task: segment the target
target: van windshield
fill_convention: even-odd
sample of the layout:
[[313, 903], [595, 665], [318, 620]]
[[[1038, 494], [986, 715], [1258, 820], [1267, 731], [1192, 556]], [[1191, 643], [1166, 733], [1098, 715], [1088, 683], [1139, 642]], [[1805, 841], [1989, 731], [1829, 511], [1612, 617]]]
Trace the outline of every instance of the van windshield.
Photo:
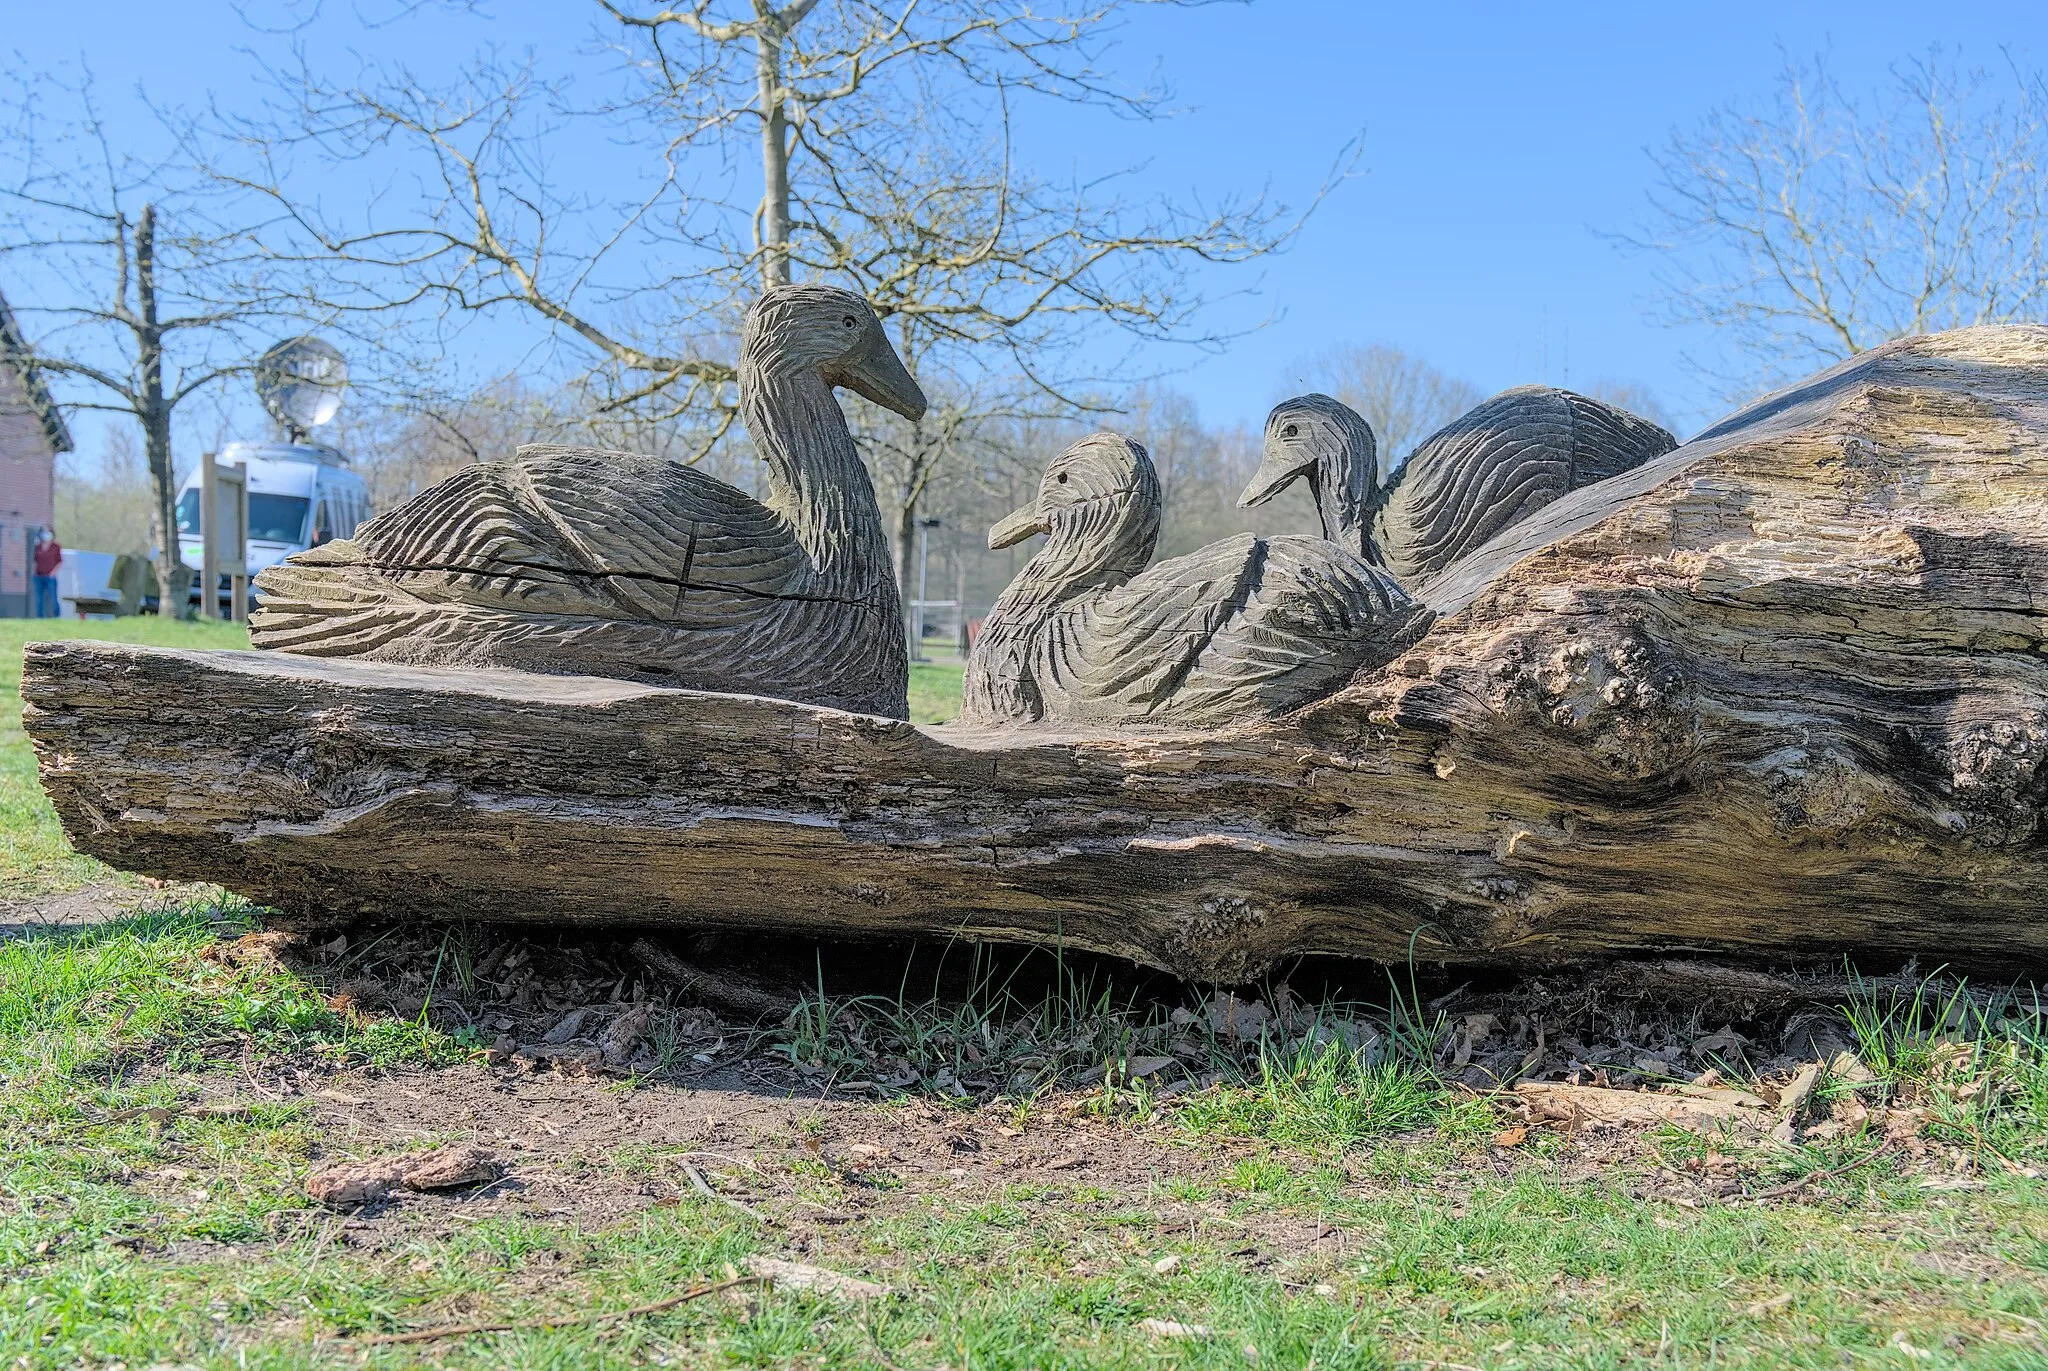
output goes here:
[[[296, 544], [303, 541], [309, 500], [305, 497], [258, 493], [249, 495], [249, 537], [251, 541], [265, 541]], [[200, 536], [200, 491], [188, 488], [182, 495], [177, 508], [177, 524], [180, 534]]]

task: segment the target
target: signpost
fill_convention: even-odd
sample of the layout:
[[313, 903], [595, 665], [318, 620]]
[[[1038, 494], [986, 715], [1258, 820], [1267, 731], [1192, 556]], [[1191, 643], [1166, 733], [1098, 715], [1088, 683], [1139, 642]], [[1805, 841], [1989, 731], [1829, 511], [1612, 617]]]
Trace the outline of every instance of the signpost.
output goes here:
[[202, 545], [199, 617], [212, 620], [219, 617], [218, 596], [221, 575], [230, 577], [230, 616], [234, 622], [246, 622], [248, 577], [247, 552], [248, 512], [247, 464], [219, 465], [213, 452], [203, 453], [201, 473], [201, 523]]

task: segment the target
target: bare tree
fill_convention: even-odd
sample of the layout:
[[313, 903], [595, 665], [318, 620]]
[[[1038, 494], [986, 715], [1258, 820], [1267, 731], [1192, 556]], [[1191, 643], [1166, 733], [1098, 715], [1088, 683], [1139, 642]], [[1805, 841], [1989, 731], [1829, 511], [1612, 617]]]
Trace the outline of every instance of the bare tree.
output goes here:
[[107, 430], [98, 458], [88, 461], [75, 451], [59, 458], [55, 474], [55, 499], [58, 527], [66, 544], [76, 549], [91, 549], [116, 553], [144, 553], [153, 539], [152, 487], [134, 430], [123, 427]]
[[1468, 382], [1448, 375], [1432, 364], [1398, 348], [1383, 344], [1335, 347], [1293, 368], [1305, 385], [1322, 390], [1356, 409], [1373, 427], [1383, 459], [1392, 465], [1404, 460], [1413, 447], [1442, 426], [1479, 403], [1484, 396]]
[[[1279, 247], [1301, 220], [1262, 196], [1216, 204], [1132, 202], [1115, 177], [1058, 183], [1017, 165], [1008, 131], [1013, 107], [1030, 98], [1086, 103], [1140, 119], [1161, 113], [1158, 92], [1122, 93], [1098, 64], [1110, 20], [1141, 0], [1104, 0], [1061, 17], [967, 0], [888, 5], [871, 0], [754, 0], [747, 6], [694, 2], [658, 9], [598, 0], [627, 68], [614, 98], [581, 110], [531, 68], [483, 62], [446, 90], [400, 70], [338, 83], [305, 69], [263, 119], [223, 120], [240, 153], [213, 161], [225, 184], [261, 195], [280, 211], [271, 246], [282, 259], [327, 269], [321, 305], [360, 310], [427, 305], [455, 314], [523, 309], [581, 347], [593, 415], [698, 416], [704, 452], [721, 442], [736, 413], [731, 337], [754, 292], [795, 275], [844, 281], [871, 296], [911, 366], [966, 407], [898, 432], [875, 416], [868, 450], [894, 467], [877, 473], [895, 498], [899, 574], [905, 583], [920, 500], [971, 421], [1016, 414], [1023, 394], [1071, 407], [1096, 376], [1073, 374], [1089, 328], [1195, 343], [1220, 341], [1195, 327], [1197, 266], [1254, 259]], [[642, 183], [614, 202], [557, 188], [545, 150], [595, 118], [606, 132], [654, 130]], [[396, 193], [331, 210], [316, 188], [370, 158], [394, 155], [421, 173], [421, 194], [408, 204]], [[717, 174], [745, 149], [759, 155], [759, 195], [728, 195]]]
[[[1676, 134], [1655, 160], [1659, 176], [1647, 228], [1622, 241], [1660, 254], [1670, 321], [1713, 326], [1772, 381], [1854, 354], [1892, 337], [1970, 324], [2040, 317], [2048, 298], [2048, 88], [2039, 72], [2012, 67], [2001, 75], [1963, 69], [1937, 52], [1893, 69], [1890, 88], [1861, 99], [1846, 93], [1822, 64], [1786, 67], [1773, 102], [1761, 110], [1730, 107], [1712, 114], [1695, 132]], [[1730, 375], [1718, 372], [1736, 395], [1756, 389], [1756, 374]]]
[[[49, 80], [16, 82], [5, 110], [10, 133], [0, 167], [0, 261], [28, 281], [16, 312], [31, 321], [30, 353], [36, 366], [57, 380], [60, 402], [68, 409], [114, 412], [136, 420], [150, 484], [150, 523], [158, 547], [157, 578], [163, 612], [174, 613], [173, 589], [179, 557], [172, 425], [180, 407], [224, 377], [249, 371], [260, 348], [259, 328], [280, 323], [280, 299], [271, 289], [249, 232], [209, 220], [169, 163], [125, 155], [114, 147], [98, 114], [89, 79], [71, 88]], [[45, 114], [52, 101], [66, 105], [65, 118], [53, 126]]]

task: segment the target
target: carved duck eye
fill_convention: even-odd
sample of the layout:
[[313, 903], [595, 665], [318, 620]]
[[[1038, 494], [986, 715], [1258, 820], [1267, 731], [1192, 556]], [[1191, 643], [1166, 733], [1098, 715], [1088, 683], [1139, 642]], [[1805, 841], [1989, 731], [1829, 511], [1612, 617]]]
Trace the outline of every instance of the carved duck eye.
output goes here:
[[1284, 438], [1293, 438], [1297, 436], [1298, 432], [1298, 425], [1290, 423], [1283, 427], [1280, 435]]
[[856, 328], [857, 322], [855, 317], [851, 315], [843, 316], [843, 326], [848, 329]]
[[1064, 484], [1068, 483], [1068, 473], [1064, 472], [1059, 472], [1056, 479], [1059, 484]]

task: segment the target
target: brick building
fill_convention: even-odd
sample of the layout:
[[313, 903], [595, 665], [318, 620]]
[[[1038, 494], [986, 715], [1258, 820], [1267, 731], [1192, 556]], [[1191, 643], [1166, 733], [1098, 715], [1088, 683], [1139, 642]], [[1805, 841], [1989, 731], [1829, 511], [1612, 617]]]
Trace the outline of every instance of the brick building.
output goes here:
[[54, 525], [54, 470], [56, 454], [72, 450], [73, 441], [36, 368], [5, 298], [0, 296], [0, 617], [26, 617], [31, 609], [31, 555], [37, 531]]

